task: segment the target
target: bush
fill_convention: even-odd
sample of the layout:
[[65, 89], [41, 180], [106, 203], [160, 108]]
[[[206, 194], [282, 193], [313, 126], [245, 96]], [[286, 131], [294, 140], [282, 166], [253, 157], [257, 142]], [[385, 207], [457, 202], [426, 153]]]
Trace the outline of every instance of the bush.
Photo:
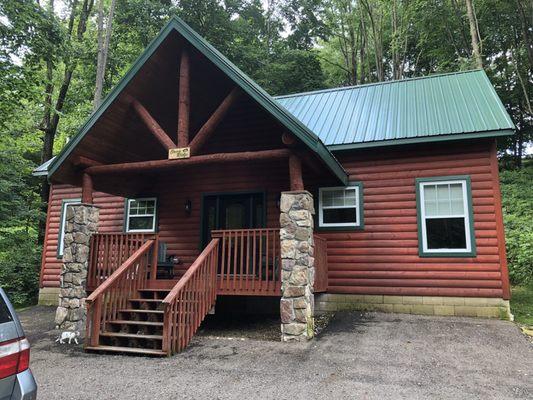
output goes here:
[[513, 284], [525, 284], [533, 282], [533, 169], [533, 165], [529, 165], [520, 170], [503, 171], [500, 175], [501, 183], [503, 212], [506, 237], [506, 245], [510, 279]]
[[39, 278], [39, 267], [40, 263], [41, 247], [36, 245], [36, 235], [23, 229], [2, 229], [0, 232], [0, 285], [6, 292], [12, 302], [17, 306], [26, 305], [35, 303], [37, 299]]

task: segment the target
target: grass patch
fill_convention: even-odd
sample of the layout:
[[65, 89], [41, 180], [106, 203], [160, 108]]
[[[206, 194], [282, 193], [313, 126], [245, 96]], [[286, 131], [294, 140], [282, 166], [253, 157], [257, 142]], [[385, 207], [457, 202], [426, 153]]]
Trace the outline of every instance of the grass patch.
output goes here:
[[533, 283], [528, 285], [520, 286], [516, 286], [512, 287], [511, 307], [511, 311], [515, 317], [515, 321], [520, 324], [528, 326], [533, 326]]

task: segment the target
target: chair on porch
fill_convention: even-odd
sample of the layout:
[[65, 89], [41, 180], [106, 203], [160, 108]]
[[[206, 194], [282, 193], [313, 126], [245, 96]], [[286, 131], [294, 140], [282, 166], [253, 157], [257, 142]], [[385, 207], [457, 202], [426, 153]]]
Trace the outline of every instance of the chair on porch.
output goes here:
[[158, 241], [158, 257], [157, 270], [157, 274], [156, 279], [174, 279], [174, 262], [170, 259], [173, 256], [167, 255], [167, 244], [162, 241]]

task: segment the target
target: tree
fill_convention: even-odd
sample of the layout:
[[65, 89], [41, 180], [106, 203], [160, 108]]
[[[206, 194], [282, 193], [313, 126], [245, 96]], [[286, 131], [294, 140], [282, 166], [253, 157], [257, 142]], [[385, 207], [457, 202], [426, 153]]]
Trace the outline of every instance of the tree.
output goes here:
[[94, 109], [98, 108], [101, 103], [104, 79], [109, 49], [109, 45], [112, 29], [113, 16], [115, 7], [116, 0], [111, 0], [107, 21], [104, 34], [103, 18], [104, 12], [104, 0], [99, 0], [98, 17], [98, 44], [97, 67], [95, 89], [93, 104]]
[[477, 68], [483, 68], [482, 55], [481, 57], [480, 41], [479, 28], [473, 3], [473, 0], [465, 0], [467, 10], [467, 14], [469, 23], [471, 40], [472, 50], [472, 54], [476, 64]]

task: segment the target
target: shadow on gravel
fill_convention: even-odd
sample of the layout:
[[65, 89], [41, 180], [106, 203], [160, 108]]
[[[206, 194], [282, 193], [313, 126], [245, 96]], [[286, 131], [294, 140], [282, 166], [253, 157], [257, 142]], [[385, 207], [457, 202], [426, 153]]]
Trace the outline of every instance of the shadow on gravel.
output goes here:
[[357, 312], [337, 312], [329, 322], [317, 338], [326, 337], [338, 334], [339, 333], [362, 333], [366, 332], [368, 325], [373, 322], [375, 317], [370, 314]]

